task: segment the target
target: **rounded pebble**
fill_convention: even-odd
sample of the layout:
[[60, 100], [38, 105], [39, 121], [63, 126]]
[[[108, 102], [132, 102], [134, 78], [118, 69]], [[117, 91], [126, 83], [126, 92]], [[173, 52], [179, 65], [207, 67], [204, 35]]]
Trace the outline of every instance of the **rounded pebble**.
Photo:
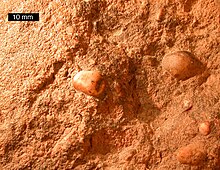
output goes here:
[[186, 51], [179, 51], [166, 55], [165, 55], [162, 61], [162, 68], [167, 71], [174, 77], [179, 80], [185, 80], [196, 75], [197, 74], [201, 73], [203, 69], [202, 63], [195, 58], [192, 54]]
[[200, 134], [205, 135], [205, 136], [209, 134], [210, 132], [210, 122], [206, 121], [207, 122], [200, 123], [199, 126], [199, 130]]
[[193, 105], [191, 101], [189, 100], [183, 100], [183, 104], [182, 107], [183, 111], [187, 111], [191, 109]]
[[84, 93], [88, 95], [95, 96], [93, 97], [98, 97], [104, 92], [106, 84], [102, 77], [101, 73], [98, 71], [79, 71], [74, 77], [73, 81], [73, 85], [75, 89]]
[[192, 143], [194, 144], [190, 144], [184, 147], [180, 148], [177, 154], [177, 160], [182, 164], [197, 165], [203, 162], [206, 158], [206, 153], [203, 149], [203, 148], [200, 144], [196, 144]]

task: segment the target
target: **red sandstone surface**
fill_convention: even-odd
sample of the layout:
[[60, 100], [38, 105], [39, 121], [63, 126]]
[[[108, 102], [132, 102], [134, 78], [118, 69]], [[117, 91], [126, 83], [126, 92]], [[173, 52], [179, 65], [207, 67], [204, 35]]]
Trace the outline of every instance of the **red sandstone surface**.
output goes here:
[[[42, 170], [49, 169], [99, 170], [220, 170], [220, 44], [219, 20], [220, 6], [219, 0], [95, 0], [68, 0], [64, 1], [54, 0], [9, 0], [1, 0], [0, 5], [0, 170]], [[204, 66], [202, 73], [198, 74], [185, 80], [178, 80], [167, 71], [163, 69], [161, 64], [164, 56], [175, 51], [187, 51], [194, 55]], [[92, 97], [74, 89], [73, 84], [73, 78], [80, 70], [89, 70], [100, 71], [106, 82], [105, 92], [101, 98]], [[40, 12], [40, 22], [9, 22], [6, 15], [11, 12]], [[200, 127], [203, 122], [209, 122], [209, 127]]]

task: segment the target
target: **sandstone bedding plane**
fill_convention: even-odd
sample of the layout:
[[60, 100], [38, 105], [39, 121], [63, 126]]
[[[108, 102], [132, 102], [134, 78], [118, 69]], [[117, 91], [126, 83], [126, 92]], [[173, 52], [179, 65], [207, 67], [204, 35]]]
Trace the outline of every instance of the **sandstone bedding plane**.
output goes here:
[[[220, 0], [64, 0], [0, 0], [0, 170], [139, 170], [220, 170], [220, 27]], [[39, 13], [39, 21], [8, 21], [8, 13]]]

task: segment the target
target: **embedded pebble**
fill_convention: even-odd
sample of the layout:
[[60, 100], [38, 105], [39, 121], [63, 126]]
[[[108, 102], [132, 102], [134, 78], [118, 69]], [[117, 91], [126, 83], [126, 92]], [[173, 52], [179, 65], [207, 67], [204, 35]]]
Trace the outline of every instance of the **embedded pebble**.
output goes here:
[[163, 18], [165, 14], [165, 12], [164, 7], [161, 7], [158, 11], [156, 15], [156, 19], [157, 21], [161, 21]]
[[190, 53], [185, 51], [177, 51], [164, 56], [163, 60], [162, 61], [162, 68], [167, 71], [174, 77], [179, 80], [185, 80], [196, 75], [201, 73], [203, 69], [202, 63], [193, 56], [194, 55]]
[[182, 164], [197, 165], [201, 163], [205, 160], [207, 155], [206, 154], [205, 150], [204, 150], [202, 145], [201, 144], [193, 143], [194, 144], [190, 144], [184, 147], [180, 148], [177, 154], [177, 160]]
[[71, 26], [70, 26], [66, 28], [66, 33], [69, 35], [73, 35], [74, 31], [74, 28]]
[[209, 134], [210, 132], [210, 122], [206, 121], [207, 122], [200, 123], [199, 126], [199, 132], [203, 135], [205, 136]]
[[189, 100], [183, 100], [183, 105], [182, 106], [183, 112], [187, 111], [191, 109], [193, 105], [191, 101]]
[[101, 73], [98, 71], [79, 71], [74, 77], [73, 81], [73, 85], [75, 89], [84, 93], [88, 95], [95, 96], [93, 97], [98, 97], [104, 92], [106, 84], [103, 78], [102, 77]]

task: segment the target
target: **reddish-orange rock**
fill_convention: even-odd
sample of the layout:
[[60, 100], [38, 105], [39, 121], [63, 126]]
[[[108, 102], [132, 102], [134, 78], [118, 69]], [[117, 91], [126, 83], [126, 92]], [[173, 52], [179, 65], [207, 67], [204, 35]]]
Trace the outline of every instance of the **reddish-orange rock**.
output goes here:
[[211, 131], [210, 126], [210, 122], [206, 121], [207, 122], [200, 123], [199, 126], [199, 132], [203, 135], [208, 135], [210, 132]]
[[105, 89], [106, 84], [102, 77], [101, 73], [98, 71], [79, 71], [74, 77], [73, 81], [73, 85], [75, 89], [84, 93], [88, 95], [90, 95], [96, 97], [100, 96], [104, 91]]
[[201, 73], [203, 69], [202, 63], [195, 58], [191, 53], [184, 51], [178, 51], [164, 56], [164, 57], [162, 61], [162, 65], [163, 69], [168, 71], [171, 75], [179, 80], [185, 80], [196, 75], [197, 74]]
[[202, 144], [194, 143], [192, 144], [190, 144], [184, 147], [180, 148], [177, 154], [177, 158], [180, 163], [185, 164], [193, 165], [197, 165], [201, 163], [205, 160], [206, 156], [206, 153], [204, 149]]

